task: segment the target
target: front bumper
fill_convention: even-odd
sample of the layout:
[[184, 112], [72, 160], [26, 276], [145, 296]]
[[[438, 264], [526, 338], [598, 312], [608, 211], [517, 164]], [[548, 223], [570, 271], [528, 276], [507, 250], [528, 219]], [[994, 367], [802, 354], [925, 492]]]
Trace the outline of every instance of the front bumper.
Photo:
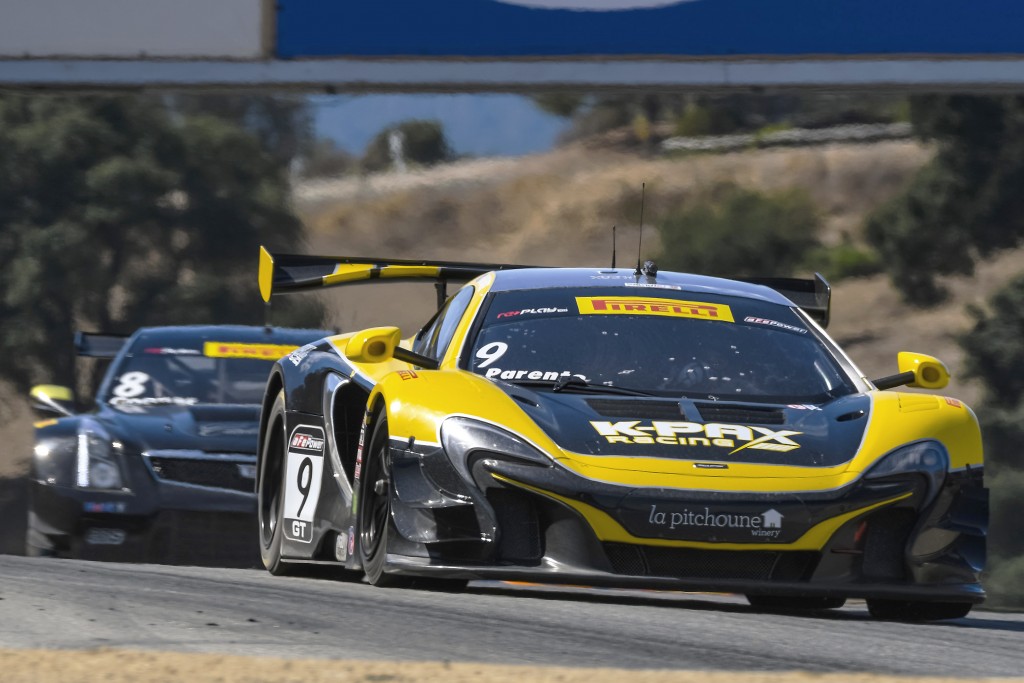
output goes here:
[[[924, 481], [912, 474], [867, 483], [862, 480], [840, 490], [797, 494], [711, 492], [629, 488], [586, 479], [560, 467], [537, 466], [486, 456], [468, 464], [472, 482], [459, 475], [440, 448], [415, 446], [411, 450], [392, 441], [394, 541], [390, 542], [387, 569], [391, 573], [473, 579], [517, 579], [592, 585], [739, 592], [747, 594], [909, 599], [978, 603], [985, 599], [978, 578], [984, 565], [988, 501], [979, 470], [949, 474], [941, 490], [929, 499]], [[708, 526], [709, 516], [727, 524]]]
[[252, 567], [260, 564], [256, 527], [256, 496], [252, 493], [192, 486], [163, 481], [154, 481], [142, 491], [116, 492], [77, 489], [33, 481], [30, 486], [30, 540], [53, 554], [84, 559]]

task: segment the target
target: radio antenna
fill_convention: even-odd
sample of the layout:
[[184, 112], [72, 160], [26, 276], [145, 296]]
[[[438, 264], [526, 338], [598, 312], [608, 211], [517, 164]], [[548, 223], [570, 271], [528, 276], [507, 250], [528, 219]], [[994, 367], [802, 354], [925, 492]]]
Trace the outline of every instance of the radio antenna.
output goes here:
[[613, 225], [612, 234], [613, 232], [613, 248], [611, 268], [614, 269], [616, 268], [616, 227], [617, 226]]
[[645, 183], [642, 183], [641, 205], [640, 210], [640, 224], [638, 244], [638, 251], [636, 271], [635, 275], [639, 276], [642, 272], [641, 265], [642, 232], [643, 228], [643, 221], [645, 197]]

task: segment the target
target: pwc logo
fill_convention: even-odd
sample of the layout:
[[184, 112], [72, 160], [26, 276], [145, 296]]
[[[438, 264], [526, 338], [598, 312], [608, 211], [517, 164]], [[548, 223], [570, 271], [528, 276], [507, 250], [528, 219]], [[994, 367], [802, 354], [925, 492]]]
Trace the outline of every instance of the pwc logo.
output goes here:
[[576, 297], [579, 313], [585, 315], [646, 315], [701, 319], [734, 322], [731, 310], [728, 305], [660, 298], [617, 296], [605, 296], [603, 297]]
[[581, 11], [616, 11], [638, 9], [649, 9], [691, 2], [695, 0], [496, 0], [499, 2], [538, 9], [565, 9]]

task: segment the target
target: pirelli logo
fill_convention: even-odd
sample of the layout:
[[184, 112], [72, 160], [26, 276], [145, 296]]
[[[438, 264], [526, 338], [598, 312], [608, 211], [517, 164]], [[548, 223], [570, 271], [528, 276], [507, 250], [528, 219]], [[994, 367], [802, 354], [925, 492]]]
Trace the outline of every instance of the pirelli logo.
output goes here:
[[729, 305], [658, 298], [618, 296], [607, 296], [605, 297], [576, 297], [579, 313], [585, 315], [646, 315], [700, 319], [730, 322], [735, 322]]
[[275, 361], [295, 351], [298, 347], [291, 345], [259, 344], [224, 342], [204, 342], [203, 356], [217, 358], [250, 358], [271, 361]]

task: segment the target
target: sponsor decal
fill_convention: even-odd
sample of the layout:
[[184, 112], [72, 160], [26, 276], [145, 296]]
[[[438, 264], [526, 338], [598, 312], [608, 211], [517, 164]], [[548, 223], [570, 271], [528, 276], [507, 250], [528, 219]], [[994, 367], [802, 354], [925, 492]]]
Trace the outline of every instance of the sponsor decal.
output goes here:
[[193, 397], [112, 397], [109, 402], [112, 406], [124, 406], [128, 405], [137, 406], [183, 405], [184, 406], [198, 404], [198, 399]]
[[87, 513], [124, 513], [128, 505], [124, 502], [83, 502], [83, 511]]
[[650, 283], [630, 283], [628, 282], [623, 285], [627, 287], [663, 289], [681, 291], [683, 287], [668, 284]]
[[419, 375], [415, 371], [409, 370], [401, 370], [396, 372], [403, 381], [419, 379]]
[[782, 522], [784, 515], [773, 509], [767, 510], [760, 514], [741, 514], [733, 512], [718, 512], [706, 507], [694, 510], [688, 508], [668, 510], [659, 509], [657, 504], [651, 504], [648, 523], [653, 526], [671, 529], [683, 528], [749, 529], [752, 537], [770, 539], [778, 538], [782, 531]]
[[634, 276], [627, 275], [613, 274], [605, 274], [603, 275], [591, 275], [589, 279], [596, 280], [624, 280], [629, 279]]
[[746, 449], [787, 452], [797, 449], [801, 445], [788, 437], [797, 436], [803, 432], [788, 430], [773, 430], [765, 427], [715, 423], [704, 424], [681, 421], [653, 421], [646, 424], [642, 421], [590, 421], [593, 428], [611, 444], [641, 445], [652, 444], [730, 448], [730, 454]]
[[496, 319], [517, 317], [523, 315], [552, 314], [559, 313], [567, 313], [569, 309], [561, 308], [541, 307], [543, 308], [530, 308], [513, 311], [508, 311], [497, 314]]
[[774, 320], [750, 316], [744, 317], [744, 322], [755, 324], [768, 326], [789, 331], [800, 334], [807, 334], [807, 329], [791, 325]]
[[823, 410], [819, 407], [811, 404], [788, 404], [787, 408], [798, 410], [819, 411]]
[[963, 406], [962, 402], [954, 398], [944, 397], [947, 404], [953, 407], [962, 408]]
[[728, 469], [728, 465], [724, 463], [693, 463], [693, 467], [699, 469]]
[[579, 313], [586, 315], [645, 315], [686, 318], [735, 322], [729, 305], [644, 297], [607, 296], [605, 297], [576, 297]]
[[304, 543], [310, 543], [313, 539], [313, 523], [321, 489], [323, 466], [324, 433], [322, 428], [314, 425], [299, 425], [293, 431], [289, 441], [286, 464], [283, 521], [284, 538]]
[[33, 423], [33, 427], [36, 429], [41, 429], [58, 423], [58, 419], [49, 419], [45, 420], [39, 421]]
[[348, 542], [347, 551], [349, 556], [353, 555], [355, 551], [355, 539], [354, 526], [350, 526], [348, 533]]
[[200, 355], [201, 352], [197, 349], [185, 348], [176, 348], [155, 347], [151, 348], [145, 348], [143, 352], [146, 354], [163, 355]]
[[335, 551], [336, 560], [340, 562], [345, 562], [349, 556], [348, 545], [349, 534], [345, 532], [341, 532], [336, 536]]
[[288, 359], [293, 365], [298, 366], [303, 359], [312, 351], [316, 349], [318, 343], [310, 343], [294, 351], [288, 355]]
[[317, 452], [322, 452], [324, 444], [324, 439], [306, 433], [296, 432], [291, 439], [290, 446], [293, 448]]
[[258, 344], [227, 342], [204, 342], [203, 355], [215, 358], [247, 358], [271, 361], [275, 361], [295, 351], [299, 348], [293, 345]]

